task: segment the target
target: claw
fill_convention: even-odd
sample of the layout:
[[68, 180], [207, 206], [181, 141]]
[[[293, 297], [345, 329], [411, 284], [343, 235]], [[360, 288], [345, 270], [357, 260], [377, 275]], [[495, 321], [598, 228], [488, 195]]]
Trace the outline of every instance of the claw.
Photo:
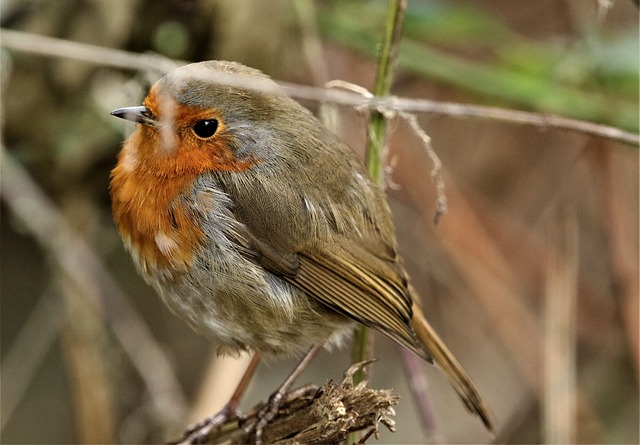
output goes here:
[[262, 434], [263, 430], [277, 415], [284, 401], [284, 393], [280, 391], [275, 391], [270, 397], [267, 403], [259, 411], [256, 416], [258, 419], [254, 425], [247, 430], [247, 437], [253, 435], [255, 445], [263, 445]]
[[173, 443], [176, 445], [182, 445], [203, 444], [209, 436], [212, 433], [216, 431], [223, 425], [229, 421], [234, 419], [239, 418], [237, 410], [229, 404], [227, 404], [216, 414], [192, 425], [187, 428], [181, 441]]

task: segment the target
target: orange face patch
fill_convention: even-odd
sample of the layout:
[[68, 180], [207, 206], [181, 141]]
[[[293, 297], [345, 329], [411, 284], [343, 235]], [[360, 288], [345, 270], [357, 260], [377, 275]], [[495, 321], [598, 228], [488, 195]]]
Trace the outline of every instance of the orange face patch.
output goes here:
[[[237, 159], [233, 149], [235, 141], [233, 136], [226, 131], [224, 116], [216, 109], [207, 109], [179, 104], [172, 99], [157, 93], [154, 86], [143, 103], [154, 115], [159, 123], [157, 127], [138, 128], [147, 132], [137, 148], [144, 161], [149, 164], [148, 168], [158, 175], [167, 176], [189, 174], [199, 174], [209, 171], [244, 171], [256, 163], [251, 159]], [[208, 120], [217, 122], [217, 130], [211, 137], [205, 138], [198, 136], [194, 130], [197, 124]]]
[[[192, 107], [181, 105], [169, 98], [159, 96], [153, 87], [144, 102], [158, 122], [157, 126], [140, 125], [123, 146], [118, 162], [111, 175], [111, 186], [113, 214], [122, 236], [142, 270], [149, 274], [153, 268], [163, 269], [171, 274], [187, 271], [194, 259], [194, 254], [204, 241], [204, 235], [199, 226], [198, 217], [190, 212], [179, 199], [179, 195], [188, 192], [196, 177], [209, 171], [245, 171], [255, 163], [250, 159], [238, 159], [232, 149], [233, 136], [226, 132], [224, 118], [217, 110]], [[216, 132], [207, 138], [199, 137], [193, 129], [196, 124], [206, 120], [215, 120]]]

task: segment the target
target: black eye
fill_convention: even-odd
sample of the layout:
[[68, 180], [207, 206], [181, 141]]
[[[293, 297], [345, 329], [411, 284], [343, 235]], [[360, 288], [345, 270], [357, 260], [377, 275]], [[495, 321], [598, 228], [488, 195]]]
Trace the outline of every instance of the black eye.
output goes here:
[[219, 125], [217, 119], [206, 119], [208, 120], [203, 120], [196, 123], [193, 127], [193, 131], [198, 137], [203, 138], [208, 138], [214, 135], [217, 130]]

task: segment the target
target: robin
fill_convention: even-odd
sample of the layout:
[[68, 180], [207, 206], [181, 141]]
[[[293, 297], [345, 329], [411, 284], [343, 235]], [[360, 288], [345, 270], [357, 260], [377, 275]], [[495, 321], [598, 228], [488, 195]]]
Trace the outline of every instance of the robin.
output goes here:
[[471, 412], [477, 414], [490, 431], [493, 427], [490, 411], [469, 377], [424, 317], [399, 256], [391, 215], [382, 190], [370, 178], [356, 154], [307, 110], [282, 92], [277, 85], [261, 72], [233, 62], [209, 61], [183, 66], [163, 77], [152, 87], [142, 106], [117, 109], [111, 114], [140, 124], [126, 141], [111, 174], [112, 211], [123, 240], [143, 278], [154, 287], [167, 305], [198, 331], [216, 339], [219, 353], [251, 351], [262, 356], [314, 355], [322, 346], [341, 345], [350, 337], [355, 321], [378, 331], [430, 362], [437, 363]]

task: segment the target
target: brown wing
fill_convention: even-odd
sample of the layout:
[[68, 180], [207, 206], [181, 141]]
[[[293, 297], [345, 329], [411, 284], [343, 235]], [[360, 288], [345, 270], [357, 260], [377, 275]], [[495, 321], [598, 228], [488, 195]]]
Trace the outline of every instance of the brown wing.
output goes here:
[[254, 246], [258, 251], [257, 261], [266, 269], [294, 285], [338, 312], [384, 334], [428, 360], [429, 356], [420, 346], [410, 325], [412, 314], [412, 303], [402, 271], [394, 261], [380, 259], [348, 240], [337, 238], [333, 244], [326, 243], [322, 245], [333, 246], [332, 250], [320, 250], [305, 251], [295, 254], [284, 253], [264, 242], [252, 237]]
[[300, 267], [297, 275], [287, 280], [302, 289], [328, 306], [358, 321], [368, 327], [378, 330], [395, 341], [413, 350], [421, 356], [428, 358], [424, 351], [419, 348], [415, 335], [409, 325], [412, 315], [411, 303], [401, 285], [376, 275], [359, 264], [331, 255], [324, 254], [312, 256], [302, 253], [300, 257]]

